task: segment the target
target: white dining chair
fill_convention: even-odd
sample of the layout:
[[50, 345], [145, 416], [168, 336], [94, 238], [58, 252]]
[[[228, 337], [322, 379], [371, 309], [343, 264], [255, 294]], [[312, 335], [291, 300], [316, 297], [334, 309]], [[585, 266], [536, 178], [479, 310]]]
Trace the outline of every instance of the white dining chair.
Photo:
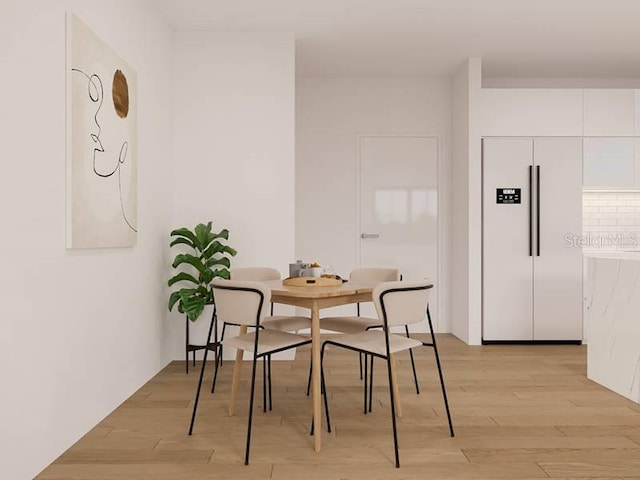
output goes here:
[[[279, 352], [309, 344], [312, 340], [307, 336], [299, 335], [278, 330], [265, 328], [263, 324], [271, 297], [271, 291], [268, 286], [260, 282], [225, 280], [216, 279], [212, 283], [216, 314], [219, 318], [232, 324], [255, 328], [252, 332], [225, 339], [223, 344], [253, 353], [251, 383], [245, 454], [245, 465], [249, 465], [249, 460], [257, 362], [258, 360]], [[203, 374], [201, 374], [197, 389], [189, 432], [190, 436], [193, 432]]]
[[[324, 378], [324, 369], [323, 365], [325, 350], [328, 345], [344, 348], [385, 360], [387, 365], [395, 457], [395, 467], [400, 467], [396, 418], [396, 400], [394, 392], [396, 386], [392, 369], [392, 355], [421, 346], [433, 347], [439, 374], [444, 403], [449, 425], [450, 435], [454, 437], [454, 432], [447, 398], [445, 385], [428, 307], [430, 291], [433, 285], [428, 281], [414, 282], [391, 281], [382, 283], [375, 287], [372, 294], [375, 307], [382, 325], [382, 330], [372, 329], [356, 333], [340, 335], [333, 339], [324, 341], [321, 352], [321, 371], [325, 393], [325, 407], [329, 418], [328, 400], [329, 396]], [[400, 326], [421, 323], [424, 319], [426, 312], [431, 330], [432, 343], [425, 343], [413, 338], [391, 333], [390, 329], [395, 326]]]
[[[381, 328], [381, 320], [376, 317], [364, 317], [360, 315], [360, 303], [356, 304], [356, 316], [343, 316], [323, 317], [320, 321], [322, 329], [343, 333], [356, 333], [375, 328]], [[397, 268], [364, 267], [353, 270], [349, 277], [349, 281], [355, 283], [361, 283], [367, 285], [375, 285], [384, 282], [401, 280], [402, 276]], [[360, 378], [367, 380], [367, 370], [373, 367], [373, 359], [370, 363], [365, 356], [363, 376], [363, 355], [359, 355], [360, 367]], [[410, 349], [409, 353], [417, 395], [420, 393], [413, 353]], [[366, 382], [365, 384], [364, 409], [365, 413], [371, 410], [371, 405], [367, 406]], [[408, 326], [404, 325], [406, 337], [410, 337]], [[307, 393], [309, 395], [310, 383], [308, 380]]]
[[[298, 316], [274, 315], [274, 306], [270, 301], [270, 314], [263, 319], [261, 323], [262, 328], [291, 332], [296, 332], [301, 329], [310, 328], [312, 320], [308, 317]], [[269, 267], [248, 267], [244, 268], [236, 268], [230, 270], [230, 279], [242, 281], [269, 281], [281, 279], [281, 274], [277, 269]], [[269, 378], [267, 382], [269, 397], [269, 410], [272, 410], [271, 366], [271, 356], [264, 357], [265, 367], [263, 370], [263, 377]], [[227, 327], [232, 326], [241, 326], [230, 319], [224, 319], [223, 323], [220, 341], [219, 356], [221, 362], [222, 360], [224, 340]], [[217, 379], [217, 368], [216, 366], [211, 392], [214, 393]], [[266, 412], [267, 405], [266, 396], [266, 392], [263, 392], [264, 401], [263, 408]]]

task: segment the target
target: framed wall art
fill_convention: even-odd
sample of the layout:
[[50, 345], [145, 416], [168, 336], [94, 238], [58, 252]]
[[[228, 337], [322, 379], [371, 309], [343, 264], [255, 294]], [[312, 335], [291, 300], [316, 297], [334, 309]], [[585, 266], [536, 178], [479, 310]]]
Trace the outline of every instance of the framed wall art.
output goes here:
[[75, 15], [67, 14], [67, 131], [66, 242], [67, 248], [102, 248], [135, 246], [137, 238], [137, 161], [136, 144], [137, 116], [136, 75], [132, 68]]

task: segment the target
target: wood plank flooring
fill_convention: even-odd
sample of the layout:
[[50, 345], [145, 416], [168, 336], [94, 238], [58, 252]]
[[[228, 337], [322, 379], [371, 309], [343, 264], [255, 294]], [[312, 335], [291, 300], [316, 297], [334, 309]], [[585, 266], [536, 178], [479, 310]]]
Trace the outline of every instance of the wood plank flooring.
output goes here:
[[[257, 388], [250, 466], [243, 465], [248, 401], [249, 362], [245, 362], [235, 417], [227, 415], [232, 366], [230, 361], [221, 370], [216, 395], [204, 391], [193, 437], [187, 433], [199, 368], [186, 375], [182, 361], [170, 364], [38, 476], [38, 480], [83, 479], [89, 480], [270, 479], [282, 480], [435, 479], [579, 479], [640, 480], [640, 406], [586, 379], [586, 346], [467, 346], [450, 335], [439, 335], [439, 343], [457, 437], [449, 438], [433, 355], [428, 348], [415, 352], [422, 393], [415, 395], [408, 356], [398, 357], [398, 373], [405, 416], [398, 421], [401, 467], [395, 470], [386, 373], [381, 362], [377, 363], [372, 414], [362, 414], [362, 385], [359, 379], [357, 354], [329, 349], [325, 363], [333, 429], [331, 435], [324, 432], [322, 453], [315, 454], [310, 434], [311, 402], [305, 393], [309, 356], [308, 348], [299, 350], [294, 361], [273, 361], [273, 411], [263, 414], [261, 387]], [[209, 389], [212, 371], [210, 367], [206, 376]]]

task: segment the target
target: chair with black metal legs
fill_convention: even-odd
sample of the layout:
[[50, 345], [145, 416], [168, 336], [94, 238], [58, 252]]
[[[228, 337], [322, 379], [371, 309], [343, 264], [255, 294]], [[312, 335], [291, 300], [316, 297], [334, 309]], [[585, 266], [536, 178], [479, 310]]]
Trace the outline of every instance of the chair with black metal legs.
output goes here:
[[[379, 318], [362, 317], [360, 313], [360, 303], [356, 304], [356, 316], [344, 316], [324, 317], [320, 319], [321, 327], [323, 329], [347, 334], [356, 333], [376, 328], [381, 328], [381, 322]], [[394, 268], [366, 267], [353, 270], [350, 275], [349, 281], [354, 283], [371, 284], [378, 284], [383, 282], [403, 280], [399, 270]], [[368, 367], [372, 362], [368, 362], [366, 358], [363, 366], [363, 355], [360, 355], [360, 379], [364, 378], [366, 387], [366, 379]], [[420, 393], [414, 358], [412, 350], [409, 350], [410, 360], [417, 394]], [[367, 409], [366, 401], [366, 388], [365, 390], [365, 404], [364, 413], [371, 410], [371, 403]], [[406, 337], [410, 337], [408, 326], [404, 325]], [[310, 383], [311, 375], [309, 375], [307, 390], [307, 396], [310, 390]]]
[[[245, 466], [249, 463], [250, 446], [257, 364], [258, 359], [283, 351], [312, 343], [309, 337], [271, 329], [262, 328], [262, 323], [266, 316], [266, 306], [270, 303], [271, 289], [265, 284], [258, 282], [223, 280], [214, 280], [212, 284], [217, 317], [242, 326], [255, 327], [252, 332], [225, 339], [223, 343], [241, 350], [251, 352], [253, 356], [245, 457]], [[201, 374], [196, 395], [189, 434], [192, 434], [198, 403], [198, 399], [203, 375]]]
[[[400, 466], [398, 446], [398, 438], [396, 422], [396, 399], [394, 393], [394, 382], [392, 370], [392, 355], [407, 350], [420, 346], [435, 346], [435, 337], [432, 330], [433, 345], [424, 343], [418, 340], [389, 332], [391, 327], [415, 324], [423, 321], [426, 311], [431, 327], [431, 320], [428, 311], [429, 294], [433, 286], [429, 281], [415, 282], [392, 281], [383, 283], [375, 287], [372, 294], [374, 303], [382, 324], [382, 330], [369, 330], [359, 333], [342, 335], [330, 340], [323, 342], [321, 356], [323, 360], [327, 344], [348, 349], [361, 353], [386, 360], [389, 385], [390, 404], [394, 442], [395, 460], [396, 467]], [[449, 425], [450, 434], [453, 438], [454, 433], [439, 356], [436, 352], [436, 358], [445, 408]], [[329, 395], [325, 384], [325, 398]]]
[[[270, 315], [264, 318], [262, 324], [263, 328], [292, 332], [311, 327], [311, 321], [310, 317], [298, 316], [274, 315], [274, 308], [272, 302], [270, 305]], [[235, 268], [230, 270], [230, 279], [244, 281], [262, 281], [281, 280], [280, 272], [274, 268], [266, 267], [248, 267], [246, 268]], [[224, 340], [227, 326], [235, 326], [239, 327], [239, 325], [230, 320], [225, 320], [223, 324], [220, 341]], [[265, 357], [266, 369], [268, 372], [268, 379], [271, 379], [271, 357]], [[217, 376], [217, 370], [215, 371], [211, 392], [215, 391]], [[269, 383], [269, 409], [272, 408], [271, 388]], [[222, 360], [223, 349], [224, 348], [220, 347], [219, 355]], [[266, 401], [263, 408], [266, 410]]]

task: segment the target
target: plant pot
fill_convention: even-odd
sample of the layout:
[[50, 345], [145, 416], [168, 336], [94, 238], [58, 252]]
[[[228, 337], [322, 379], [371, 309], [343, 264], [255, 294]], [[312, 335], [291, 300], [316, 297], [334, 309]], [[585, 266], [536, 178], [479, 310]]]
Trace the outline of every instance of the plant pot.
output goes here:
[[[187, 319], [188, 331], [187, 345], [196, 346], [206, 346], [211, 322], [212, 311], [213, 305], [206, 305], [205, 309], [198, 319], [194, 322]], [[212, 332], [211, 342], [214, 342], [214, 333]]]

